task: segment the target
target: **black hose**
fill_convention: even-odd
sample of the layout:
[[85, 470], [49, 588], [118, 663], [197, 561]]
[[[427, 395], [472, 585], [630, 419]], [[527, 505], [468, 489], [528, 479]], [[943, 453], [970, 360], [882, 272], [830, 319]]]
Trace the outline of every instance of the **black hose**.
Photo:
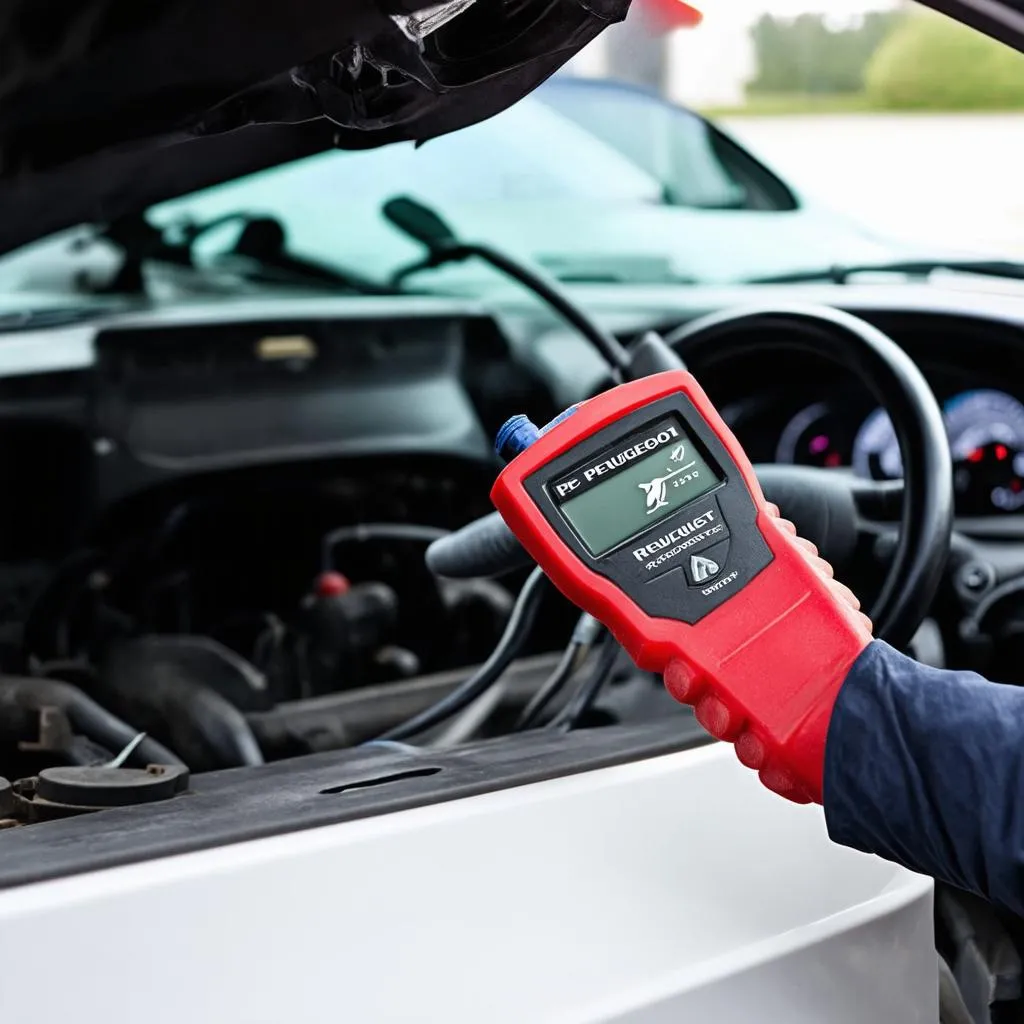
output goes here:
[[488, 660], [459, 687], [427, 709], [384, 733], [378, 740], [401, 740], [434, 727], [465, 708], [474, 701], [496, 681], [518, 654], [527, 638], [537, 614], [546, 579], [541, 569], [537, 568], [530, 575], [519, 594], [502, 636]]
[[566, 648], [558, 664], [521, 714], [513, 727], [513, 731], [521, 731], [531, 728], [541, 716], [551, 702], [562, 689], [578, 668], [583, 650], [579, 644], [570, 643]]
[[178, 751], [192, 771], [199, 772], [228, 768], [260, 766], [264, 763], [263, 753], [243, 712], [223, 694], [230, 693], [241, 700], [263, 677], [242, 657], [214, 641], [202, 638], [155, 637], [142, 637], [114, 647], [101, 667], [98, 691], [103, 700], [145, 731], [162, 737]]
[[621, 653], [621, 647], [609, 635], [602, 646], [590, 674], [580, 686], [567, 705], [550, 724], [550, 727], [568, 731], [576, 727], [586, 716], [612, 672]]
[[492, 265], [496, 269], [517, 281], [544, 301], [587, 339], [604, 358], [613, 372], [626, 373], [630, 365], [630, 356], [618, 340], [604, 331], [569, 299], [558, 285], [526, 266], [485, 245], [479, 244], [470, 244], [457, 247], [469, 255], [475, 255]]
[[528, 729], [537, 724], [549, 706], [580, 667], [603, 630], [602, 624], [587, 613], [583, 613], [579, 618], [573, 632], [571, 640], [558, 664], [521, 714], [514, 727], [514, 732]]
[[[0, 679], [0, 718], [26, 710], [39, 711], [47, 707], [56, 707], [65, 714], [73, 730], [116, 754], [136, 738], [139, 731], [106, 710], [73, 685], [58, 680], [35, 678], [4, 678]], [[183, 765], [181, 759], [160, 743], [148, 736], [138, 744], [130, 759], [139, 764]]]
[[364, 542], [368, 540], [395, 540], [426, 544], [430, 544], [448, 536], [449, 531], [435, 527], [413, 524], [391, 523], [366, 523], [338, 528], [325, 535], [322, 542], [322, 564], [325, 571], [333, 568], [333, 551], [339, 544], [347, 542]]

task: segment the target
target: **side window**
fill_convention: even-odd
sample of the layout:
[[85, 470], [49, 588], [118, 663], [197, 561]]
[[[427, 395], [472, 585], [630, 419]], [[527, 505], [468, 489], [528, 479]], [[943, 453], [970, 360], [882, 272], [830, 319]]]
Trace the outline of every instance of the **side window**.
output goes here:
[[662, 184], [667, 201], [680, 205], [706, 209], [793, 210], [797, 205], [792, 192], [757, 160], [700, 116], [633, 89], [580, 83], [553, 83], [536, 93], [540, 99], [623, 154]]

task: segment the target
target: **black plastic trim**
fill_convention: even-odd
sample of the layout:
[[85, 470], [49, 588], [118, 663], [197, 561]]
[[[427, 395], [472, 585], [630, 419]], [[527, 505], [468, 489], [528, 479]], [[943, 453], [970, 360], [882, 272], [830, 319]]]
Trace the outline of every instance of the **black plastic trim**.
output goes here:
[[103, 811], [77, 818], [0, 831], [0, 890], [22, 885], [402, 811], [526, 785], [706, 745], [711, 740], [685, 708], [654, 725], [618, 726], [569, 733], [543, 730], [450, 751], [399, 751], [372, 746], [193, 777], [191, 792], [164, 804]]

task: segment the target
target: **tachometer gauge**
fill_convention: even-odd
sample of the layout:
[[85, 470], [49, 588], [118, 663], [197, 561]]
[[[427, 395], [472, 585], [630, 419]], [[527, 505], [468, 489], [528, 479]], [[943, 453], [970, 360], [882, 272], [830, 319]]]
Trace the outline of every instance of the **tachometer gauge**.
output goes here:
[[858, 476], [867, 479], [899, 479], [903, 475], [901, 454], [892, 422], [887, 412], [883, 409], [878, 409], [866, 419], [855, 437], [853, 448], [853, 467]]
[[998, 511], [1011, 512], [1024, 509], [1024, 403], [998, 390], [973, 390], [954, 397], [945, 405], [945, 420], [954, 462], [954, 484], [957, 494], [957, 509], [960, 514], [975, 515]]
[[846, 422], [827, 403], [817, 403], [801, 410], [788, 423], [780, 436], [774, 461], [784, 464], [826, 467], [837, 467], [848, 463], [851, 443], [851, 432]]

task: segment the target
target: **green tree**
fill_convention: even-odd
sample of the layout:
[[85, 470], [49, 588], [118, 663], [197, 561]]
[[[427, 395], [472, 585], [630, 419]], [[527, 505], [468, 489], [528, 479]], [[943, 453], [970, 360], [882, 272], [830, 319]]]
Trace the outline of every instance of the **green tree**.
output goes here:
[[748, 85], [749, 91], [757, 93], [783, 93], [811, 95], [857, 93], [863, 90], [865, 70], [871, 57], [891, 30], [899, 16], [893, 12], [874, 12], [866, 15], [856, 24], [842, 28], [832, 28], [823, 14], [803, 14], [791, 19], [776, 18], [770, 15], [763, 15], [751, 29], [757, 68], [756, 76]]
[[878, 49], [868, 67], [865, 77], [867, 95], [875, 106], [897, 109], [991, 109], [1024, 107], [1024, 55], [938, 14], [923, 11], [906, 17]]

